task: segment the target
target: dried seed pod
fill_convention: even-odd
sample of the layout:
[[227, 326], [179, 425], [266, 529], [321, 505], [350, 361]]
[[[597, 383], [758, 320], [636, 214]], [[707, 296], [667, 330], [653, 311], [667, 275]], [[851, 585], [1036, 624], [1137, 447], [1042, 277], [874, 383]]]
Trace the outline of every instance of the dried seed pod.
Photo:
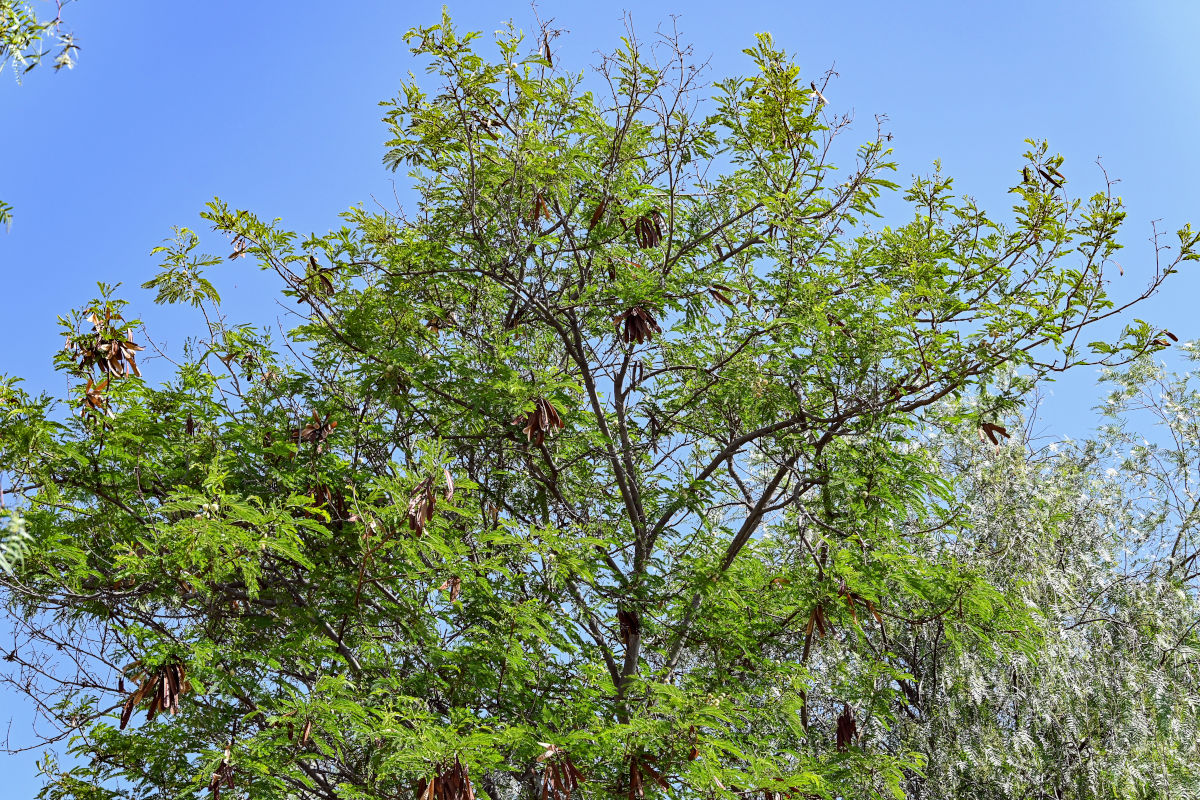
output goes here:
[[426, 477], [415, 488], [407, 507], [407, 518], [411, 529], [419, 536], [423, 534], [428, 523], [432, 518], [436, 502], [433, 486], [433, 477]]
[[831, 325], [837, 327], [843, 335], [850, 336], [850, 332], [848, 326], [841, 320], [831, 314], [827, 313], [826, 316], [827, 322]]
[[340, 489], [335, 490], [325, 484], [319, 484], [308, 487], [307, 494], [314, 499], [314, 503], [318, 508], [323, 507], [327, 509], [332, 519], [339, 520], [348, 520], [347, 506], [344, 492]]
[[542, 192], [538, 192], [535, 196], [532, 206], [530, 225], [532, 226], [537, 224], [540, 218], [546, 219], [547, 221], [551, 220], [551, 215], [548, 202], [545, 196]]
[[151, 721], [161, 710], [173, 715], [179, 712], [179, 697], [192, 689], [186, 677], [186, 667], [181, 661], [168, 662], [152, 672], [144, 670], [140, 661], [132, 664], [123, 671], [138, 683], [138, 688], [128, 697], [123, 707], [119, 726], [122, 730], [126, 727], [136, 707], [149, 698], [150, 702], [147, 718]]
[[810, 81], [810, 86], [811, 90], [815, 95], [818, 106], [828, 104], [827, 100], [821, 92], [816, 86], [814, 81]]
[[810, 614], [810, 617], [806, 627], [806, 636], [811, 636], [814, 630], [822, 638], [830, 633], [832, 633], [833, 629], [826, 616], [822, 604], [818, 603]]
[[646, 754], [631, 754], [630, 759], [629, 786], [627, 793], [627, 800], [633, 800], [645, 797], [645, 786], [648, 779], [653, 781], [665, 790], [669, 791], [671, 787], [659, 771], [653, 767], [651, 762], [657, 761], [653, 756]]
[[461, 591], [462, 579], [457, 576], [451, 576], [438, 587], [439, 592], [449, 590], [449, 599], [452, 603], [457, 599]]
[[212, 800], [219, 800], [221, 788], [225, 787], [231, 789], [235, 787], [234, 778], [234, 770], [231, 761], [231, 745], [227, 745], [221, 763], [212, 775], [208, 786]]
[[654, 247], [661, 243], [663, 237], [662, 222], [662, 215], [658, 210], [654, 210], [637, 218], [634, 223], [634, 235], [639, 246], [645, 248]]
[[587, 229], [590, 232], [603, 218], [611, 198], [605, 197], [598, 202], [588, 222]]
[[66, 349], [80, 353], [78, 365], [81, 370], [90, 370], [93, 366], [105, 375], [124, 377], [131, 374], [140, 377], [141, 373], [136, 361], [135, 354], [145, 348], [133, 342], [128, 336], [124, 339], [100, 339], [97, 333], [68, 340]]
[[94, 383], [90, 376], [84, 389], [84, 406], [81, 412], [81, 416], [95, 415], [99, 413], [103, 413], [110, 417], [114, 416], [108, 404], [108, 399], [103, 394], [109, 386], [109, 377], [98, 383]]
[[836, 740], [836, 746], [839, 751], [843, 751], [857, 739], [857, 730], [855, 714], [852, 708], [846, 703], [841, 714], [837, 717]]
[[984, 433], [993, 445], [999, 446], [1000, 442], [1000, 437], [1007, 439], [1011, 437], [1005, 427], [992, 423], [986, 422], [981, 424], [981, 440]]
[[727, 286], [720, 284], [715, 284], [707, 290], [714, 299], [734, 308], [734, 304], [729, 295], [733, 291]]
[[248, 248], [248, 240], [243, 236], [238, 234], [233, 241], [234, 246], [234, 250], [227, 258], [231, 260], [245, 256]]
[[546, 762], [542, 780], [542, 796], [550, 800], [570, 800], [573, 792], [577, 792], [584, 777], [565, 751], [552, 744], [538, 743], [547, 749], [537, 758], [537, 762]]
[[312, 412], [312, 421], [302, 428], [292, 429], [289, 434], [292, 441], [298, 443], [315, 443], [318, 454], [323, 452], [323, 444], [337, 426], [338, 422], [327, 417], [323, 422], [315, 410]]
[[443, 764], [435, 767], [436, 772], [432, 779], [419, 781], [417, 792], [417, 800], [475, 800], [468, 769], [456, 756], [453, 764]]
[[614, 318], [614, 325], [623, 326], [620, 334], [621, 340], [626, 343], [635, 342], [639, 344], [652, 339], [654, 334], [661, 334], [662, 330], [652, 314], [641, 306], [636, 306]]
[[548, 435], [553, 436], [555, 428], [562, 429], [564, 424], [557, 410], [548, 400], [539, 397], [534, 400], [535, 408], [531, 412], [519, 414], [512, 420], [512, 424], [523, 426], [522, 432], [526, 434], [528, 440], [540, 446]]
[[[1062, 189], [1063, 183], [1048, 172], [1040, 167], [1038, 167], [1037, 171], [1044, 179], [1050, 183], [1057, 189]], [[1061, 173], [1059, 173], [1060, 177]]]

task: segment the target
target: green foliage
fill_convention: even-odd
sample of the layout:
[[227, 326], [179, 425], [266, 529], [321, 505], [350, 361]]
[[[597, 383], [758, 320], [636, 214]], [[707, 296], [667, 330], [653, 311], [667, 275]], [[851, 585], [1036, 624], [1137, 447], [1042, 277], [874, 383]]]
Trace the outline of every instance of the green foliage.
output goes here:
[[[1050, 636], [1046, 613], [972, 543], [980, 506], [945, 462], [944, 438], [996, 431], [1041, 377], [1086, 364], [1119, 365], [1158, 348], [1165, 333], [1135, 322], [1117, 340], [1079, 347], [1082, 331], [1129, 308], [1106, 295], [1104, 272], [1125, 212], [1107, 190], [1080, 202], [1065, 193], [1062, 159], [1031, 141], [1010, 221], [989, 217], [937, 170], [902, 192], [913, 214], [898, 226], [869, 227], [895, 166], [882, 134], [864, 143], [840, 181], [827, 157], [845, 125], [795, 63], [764, 34], [747, 51], [751, 74], [707, 84], [678, 41], [647, 48], [631, 37], [590, 76], [553, 67], [548, 32], [532, 48], [514, 28], [498, 31], [492, 60], [444, 20], [407, 37], [430, 70], [386, 104], [387, 166], [406, 169], [419, 201], [410, 214], [348, 210], [338, 230], [306, 237], [215, 200], [202, 215], [244, 257], [275, 273], [298, 312], [284, 341], [225, 319], [198, 235], [184, 228], [164, 247], [156, 299], [203, 315], [181, 356], [135, 368], [136, 332], [113, 288], [61, 322], [69, 345], [56, 362], [74, 386], [65, 403], [6, 387], [0, 461], [21, 504], [31, 544], [5, 594], [22, 644], [12, 653], [13, 674], [71, 736], [71, 767], [46, 762], [46, 798], [183, 796], [209, 788], [248, 798], [439, 796], [459, 762], [492, 800], [556, 795], [567, 761], [582, 771], [584, 795], [905, 797], [944, 765], [925, 737], [933, 716], [916, 642], [932, 638], [937, 659], [1034, 660]], [[160, 713], [151, 697], [186, 667], [180, 714]], [[1159, 265], [1143, 298], [1194, 252], [1186, 229], [1175, 261]]]

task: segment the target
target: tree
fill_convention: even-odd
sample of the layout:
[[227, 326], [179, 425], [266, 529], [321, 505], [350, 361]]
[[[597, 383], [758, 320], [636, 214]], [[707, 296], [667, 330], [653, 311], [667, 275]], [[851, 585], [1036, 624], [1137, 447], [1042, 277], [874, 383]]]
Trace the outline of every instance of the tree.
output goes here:
[[407, 36], [437, 87], [413, 80], [387, 106], [387, 165], [407, 169], [419, 199], [412, 213], [348, 210], [338, 231], [305, 237], [215, 200], [202, 215], [242, 255], [277, 273], [299, 319], [284, 336], [224, 319], [198, 234], [184, 228], [163, 248], [156, 300], [200, 309], [204, 321], [180, 357], [162, 353], [142, 377], [136, 324], [112, 286], [62, 321], [67, 344], [57, 363], [76, 383], [65, 404], [5, 383], [0, 463], [23, 510], [31, 545], [6, 593], [20, 635], [10, 675], [71, 738], [72, 767], [47, 762], [46, 798], [171, 797], [208, 788], [213, 797], [414, 798], [624, 796], [901, 796], [925, 764], [919, 745], [894, 733], [913, 704], [914, 667], [889, 645], [907, 629], [936, 629], [955, 653], [1032, 651], [1041, 622], [979, 563], [928, 543], [954, 541], [970, 521], [931, 439], [939, 430], [1007, 437], [1004, 421], [1039, 378], [1084, 364], [1118, 364], [1164, 346], [1167, 333], [1133, 320], [1116, 341], [1082, 345], [1084, 331], [1148, 296], [1194, 252], [1198, 234], [1183, 228], [1175, 256], [1156, 263], [1145, 293], [1118, 304], [1105, 293], [1104, 271], [1125, 214], [1107, 188], [1083, 201], [1066, 194], [1063, 160], [1032, 141], [1007, 224], [987, 215], [937, 171], [904, 191], [914, 217], [895, 228], [869, 226], [894, 164], [882, 129], [858, 149], [853, 170], [836, 174], [829, 155], [851, 121], [828, 111], [828, 76], [812, 81], [764, 34], [747, 52], [753, 72], [708, 86], [685, 46], [672, 38], [648, 48], [632, 35], [591, 74], [563, 72], [546, 28], [531, 47], [514, 28], [498, 32], [492, 61], [446, 19]]
[[[1027, 607], [1036, 622], [1022, 652], [994, 646], [955, 649], [941, 624], [894, 627], [888, 644], [919, 686], [893, 731], [896, 741], [922, 753], [925, 767], [907, 781], [908, 796], [926, 798], [1108, 797], [1157, 798], [1192, 796], [1200, 782], [1196, 686], [1200, 685], [1200, 603], [1196, 560], [1200, 552], [1195, 509], [1198, 401], [1194, 374], [1171, 376], [1148, 358], [1106, 376], [1115, 388], [1098, 418], [1106, 422], [1095, 440], [1032, 448], [1023, 425], [1008, 446], [995, 449], [959, 432], [939, 437], [945, 474], [954, 479], [968, 524], [952, 542], [911, 530], [908, 540], [928, 557], [946, 553], [983, 574], [1008, 603]], [[1156, 423], [1140, 433], [1131, 421]]]

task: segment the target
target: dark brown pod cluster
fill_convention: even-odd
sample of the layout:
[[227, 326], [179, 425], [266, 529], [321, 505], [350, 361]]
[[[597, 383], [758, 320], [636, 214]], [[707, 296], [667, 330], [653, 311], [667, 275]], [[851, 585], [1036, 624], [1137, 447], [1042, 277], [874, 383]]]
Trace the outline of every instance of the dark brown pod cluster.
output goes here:
[[626, 343], [635, 342], [639, 344], [652, 339], [655, 334], [662, 334], [662, 329], [653, 316], [644, 307], [636, 306], [614, 318], [614, 324], [622, 328], [620, 334], [622, 341]]
[[543, 773], [541, 797], [545, 800], [570, 800], [573, 792], [577, 792], [584, 777], [565, 751], [552, 744], [538, 743], [547, 749], [536, 760], [545, 763], [545, 768]]
[[180, 662], [173, 662], [163, 665], [152, 672], [142, 669], [140, 662], [135, 663], [126, 669], [126, 673], [134, 672], [134, 679], [139, 685], [126, 701], [123, 707], [119, 727], [123, 730], [127, 725], [135, 708], [149, 698], [150, 702], [147, 718], [152, 721], [158, 712], [164, 711], [173, 715], [179, 713], [179, 697], [192, 689], [186, 677], [186, 666]]
[[628, 800], [634, 800], [645, 797], [645, 787], [648, 781], [652, 781], [665, 790], [670, 790], [670, 785], [662, 775], [652, 764], [656, 760], [654, 756], [643, 754], [631, 756], [630, 763], [629, 785], [627, 795]]
[[221, 764], [212, 775], [208, 787], [212, 800], [219, 800], [222, 786], [231, 789], [235, 788], [234, 777], [234, 770], [231, 760], [231, 746], [226, 746]]
[[432, 779], [427, 781], [423, 779], [418, 786], [417, 800], [474, 800], [474, 794], [467, 768], [456, 755], [453, 764], [443, 765]]
[[519, 414], [512, 420], [512, 424], [523, 426], [522, 431], [527, 437], [527, 441], [531, 441], [540, 446], [548, 435], [552, 436], [556, 428], [562, 429], [564, 424], [558, 412], [551, 403], [543, 398], [536, 398], [535, 407], [531, 412]]
[[[410, 527], [418, 537], [422, 535], [433, 516], [436, 504], [434, 477], [428, 476], [416, 485], [407, 506], [407, 517]], [[444, 498], [448, 502], [453, 500], [455, 489], [453, 478], [449, 470], [443, 467], [443, 473], [446, 485]]]
[[837, 718], [836, 739], [836, 746], [839, 751], [843, 751], [857, 739], [857, 733], [856, 718], [853, 710], [848, 704], [844, 704], [843, 711]]
[[663, 240], [662, 215], [658, 210], [654, 210], [637, 218], [634, 223], [634, 234], [638, 245], [643, 248], [656, 247]]

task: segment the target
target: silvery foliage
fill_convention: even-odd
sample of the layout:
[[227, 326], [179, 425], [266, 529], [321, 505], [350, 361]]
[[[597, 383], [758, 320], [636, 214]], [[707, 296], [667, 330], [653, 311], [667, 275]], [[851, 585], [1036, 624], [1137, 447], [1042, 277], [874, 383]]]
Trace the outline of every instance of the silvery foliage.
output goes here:
[[4, 509], [0, 509], [0, 519], [4, 519], [0, 526], [0, 571], [11, 573], [14, 566], [20, 561], [24, 554], [30, 538], [22, 518], [19, 513], [11, 513]]
[[52, 9], [40, 9], [44, 12], [55, 11], [52, 17], [39, 18], [38, 9], [27, 0], [0, 0], [0, 70], [11, 65], [15, 78], [19, 83], [22, 76], [41, 63], [46, 56], [51, 56], [54, 70], [73, 69], [79, 48], [72, 33], [63, 27], [63, 7], [71, 0], [55, 0]]
[[[997, 448], [961, 433], [934, 436], [946, 474], [956, 476], [971, 526], [952, 535], [914, 536], [919, 545], [970, 564], [1007, 598], [1012, 608], [1030, 615], [1040, 633], [1032, 638], [996, 631], [991, 647], [955, 647], [940, 624], [895, 628], [892, 646], [913, 673], [920, 694], [895, 732], [899, 743], [925, 755], [924, 775], [909, 775], [907, 793], [914, 798], [1180, 798], [1200, 796], [1200, 416], [1197, 374], [1173, 375], [1147, 357], [1124, 371], [1104, 375], [1113, 390], [1101, 410], [1103, 422], [1095, 439], [1040, 446], [1014, 424], [1011, 441]], [[1183, 347], [1193, 361], [1200, 360], [1200, 349]]]

